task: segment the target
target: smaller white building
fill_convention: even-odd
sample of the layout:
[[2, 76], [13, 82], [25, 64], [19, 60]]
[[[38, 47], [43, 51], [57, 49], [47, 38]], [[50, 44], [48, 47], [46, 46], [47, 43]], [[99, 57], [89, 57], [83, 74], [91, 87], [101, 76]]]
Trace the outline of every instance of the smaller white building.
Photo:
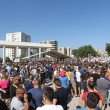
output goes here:
[[[22, 32], [15, 32], [13, 33], [7, 33], [6, 36], [6, 41], [10, 41], [14, 43], [15, 42], [31, 42], [31, 37], [28, 35]], [[15, 53], [16, 53], [14, 48], [6, 48], [6, 57], [9, 57], [12, 61], [15, 57]], [[24, 49], [19, 49], [18, 52], [18, 57], [20, 57], [22, 55], [26, 56], [26, 52], [27, 54], [26, 50], [27, 51], [24, 47]]]
[[71, 56], [71, 49], [68, 47], [60, 47], [60, 48], [59, 52], [66, 55]]

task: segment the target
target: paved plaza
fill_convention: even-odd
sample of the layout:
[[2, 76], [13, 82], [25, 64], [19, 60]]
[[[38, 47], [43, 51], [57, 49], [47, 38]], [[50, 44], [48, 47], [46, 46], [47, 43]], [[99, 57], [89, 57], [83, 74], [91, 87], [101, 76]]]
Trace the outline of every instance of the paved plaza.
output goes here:
[[[68, 104], [68, 108], [69, 106], [68, 110], [76, 110], [76, 106], [80, 105], [80, 98], [78, 97], [73, 97], [69, 103]], [[108, 109], [104, 109], [106, 110], [110, 110], [110, 107], [106, 108]]]
[[[76, 106], [79, 106], [81, 104], [80, 100], [81, 102], [80, 97], [72, 97], [74, 98], [69, 98], [68, 105], [68, 110], [76, 110]], [[45, 85], [52, 87], [53, 87], [52, 82], [50, 82]], [[104, 110], [110, 110], [110, 107], [108, 105], [107, 109]]]

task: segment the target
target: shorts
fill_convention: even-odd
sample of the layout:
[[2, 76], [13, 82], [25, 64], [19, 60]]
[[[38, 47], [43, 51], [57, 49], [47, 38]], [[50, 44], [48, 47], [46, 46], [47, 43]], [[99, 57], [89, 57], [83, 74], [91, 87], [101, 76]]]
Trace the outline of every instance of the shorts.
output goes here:
[[71, 82], [72, 88], [76, 89], [76, 82], [74, 81]]
[[9, 89], [2, 89], [6, 91], [6, 93], [5, 93], [1, 91], [1, 98], [4, 99], [8, 99], [9, 97]]
[[107, 94], [103, 93], [101, 94], [102, 96], [102, 103], [105, 104], [107, 103]]
[[81, 83], [80, 82], [76, 82], [77, 87], [80, 87], [81, 89]]

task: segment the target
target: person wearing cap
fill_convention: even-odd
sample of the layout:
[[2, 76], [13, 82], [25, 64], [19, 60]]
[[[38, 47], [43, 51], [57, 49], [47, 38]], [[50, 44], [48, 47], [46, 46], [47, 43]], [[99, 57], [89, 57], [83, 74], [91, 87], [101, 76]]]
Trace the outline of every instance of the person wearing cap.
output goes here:
[[63, 87], [67, 89], [68, 85], [68, 79], [66, 75], [66, 71], [63, 69], [62, 68], [60, 75], [59, 79], [60, 79], [62, 86]]

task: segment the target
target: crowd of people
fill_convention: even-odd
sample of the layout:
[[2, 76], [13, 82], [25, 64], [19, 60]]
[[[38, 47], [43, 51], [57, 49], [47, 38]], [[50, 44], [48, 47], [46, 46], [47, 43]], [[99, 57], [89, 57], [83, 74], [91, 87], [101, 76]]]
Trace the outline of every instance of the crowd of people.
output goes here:
[[[55, 60], [39, 60], [35, 59], [29, 62], [18, 62], [20, 63], [9, 62], [5, 64], [0, 63], [0, 96], [1, 94], [0, 103], [0, 110], [10, 110], [8, 109], [15, 110], [67, 110], [70, 108], [67, 106], [69, 98], [78, 97], [79, 97], [79, 104], [76, 108], [76, 110], [103, 110], [107, 108], [110, 104], [110, 64], [109, 62], [103, 63], [95, 62], [81, 61], [65, 60], [61, 61]], [[52, 86], [46, 86], [47, 80], [52, 82]]]

